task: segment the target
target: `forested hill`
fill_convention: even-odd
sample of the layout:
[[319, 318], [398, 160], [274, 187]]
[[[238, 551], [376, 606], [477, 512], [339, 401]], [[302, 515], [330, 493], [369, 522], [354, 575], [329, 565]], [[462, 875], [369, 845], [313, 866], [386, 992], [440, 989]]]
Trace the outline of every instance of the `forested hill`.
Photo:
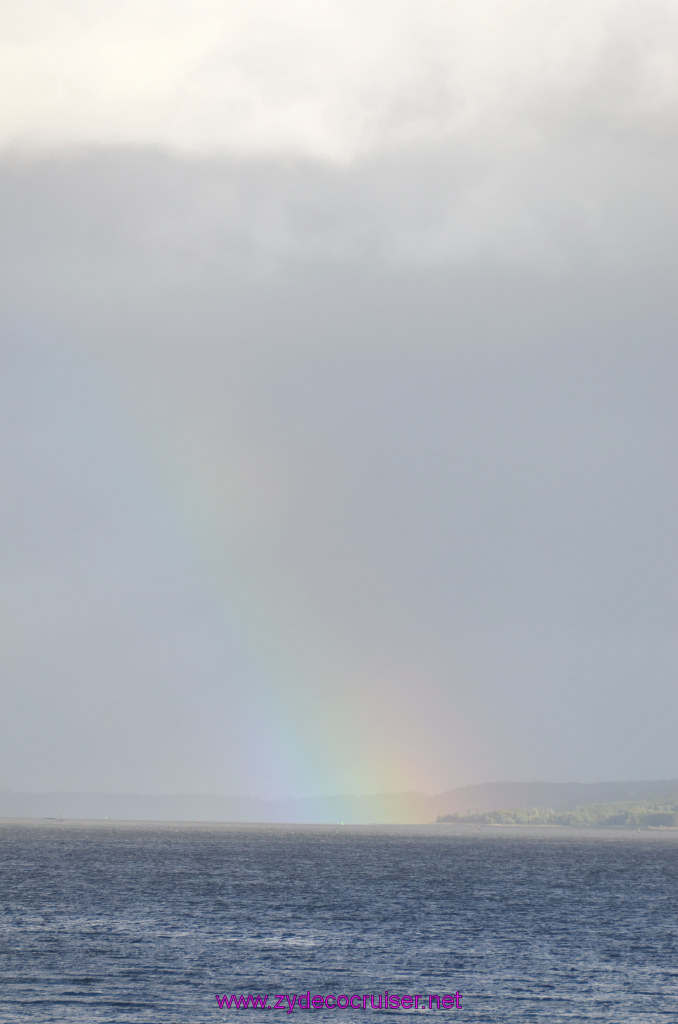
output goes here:
[[458, 788], [434, 797], [435, 807], [434, 817], [442, 818], [453, 814], [465, 816], [480, 813], [530, 808], [549, 809], [554, 812], [574, 811], [578, 808], [587, 805], [665, 803], [673, 804], [678, 800], [678, 779], [653, 781], [624, 781], [593, 783], [510, 782], [489, 783]]
[[[507, 784], [495, 787], [481, 787], [503, 790], [494, 796], [497, 802], [493, 808], [469, 807], [463, 812], [459, 811], [438, 815], [437, 821], [441, 823], [508, 824], [647, 827], [651, 826], [678, 827], [678, 783], [674, 780], [662, 782], [593, 784], [585, 787], [574, 784]], [[512, 807], [499, 806], [499, 800], [510, 802], [512, 797], [518, 797]], [[492, 800], [492, 794], [484, 791], [481, 795], [483, 802]]]
[[571, 811], [556, 812], [548, 808], [521, 808], [510, 810], [471, 813], [466, 815], [453, 814], [438, 817], [438, 823], [458, 823], [496, 825], [547, 825], [617, 827], [678, 827], [678, 803], [645, 802], [638, 804], [619, 802], [621, 803], [583, 805]]

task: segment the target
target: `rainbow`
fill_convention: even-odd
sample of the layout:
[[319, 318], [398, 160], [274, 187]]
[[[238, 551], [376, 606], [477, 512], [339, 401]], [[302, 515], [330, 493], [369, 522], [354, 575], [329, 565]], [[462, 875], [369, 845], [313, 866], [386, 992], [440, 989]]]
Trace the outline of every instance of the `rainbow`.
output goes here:
[[[185, 395], [179, 373], [152, 389], [109, 351], [98, 374], [110, 408], [120, 409], [144, 469], [162, 542], [178, 549], [211, 603], [210, 615], [223, 625], [224, 636], [237, 637], [238, 665], [225, 671], [205, 723], [205, 744], [214, 744], [213, 722], [218, 719], [223, 736], [246, 733], [237, 778], [230, 767], [214, 785], [215, 792], [266, 797], [397, 794], [440, 788], [435, 759], [447, 741], [432, 704], [430, 728], [422, 725], [422, 700], [430, 688], [430, 665], [388, 664], [389, 651], [380, 659], [352, 649], [323, 611], [311, 585], [288, 554], [274, 559], [260, 548], [276, 515], [292, 515], [299, 485], [294, 464], [256, 444], [243, 427], [243, 418], [231, 403], [205, 403]], [[450, 742], [459, 745], [459, 730]]]

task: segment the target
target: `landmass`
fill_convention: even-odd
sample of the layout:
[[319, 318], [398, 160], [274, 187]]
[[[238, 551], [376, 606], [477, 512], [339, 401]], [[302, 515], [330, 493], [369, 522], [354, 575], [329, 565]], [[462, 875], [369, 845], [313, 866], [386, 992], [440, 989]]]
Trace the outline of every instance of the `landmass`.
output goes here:
[[548, 825], [586, 827], [678, 827], [678, 799], [670, 802], [614, 803], [589, 804], [578, 807], [573, 810], [557, 812], [551, 808], [532, 807], [461, 814], [438, 815], [437, 823], [461, 823], [491, 825]]

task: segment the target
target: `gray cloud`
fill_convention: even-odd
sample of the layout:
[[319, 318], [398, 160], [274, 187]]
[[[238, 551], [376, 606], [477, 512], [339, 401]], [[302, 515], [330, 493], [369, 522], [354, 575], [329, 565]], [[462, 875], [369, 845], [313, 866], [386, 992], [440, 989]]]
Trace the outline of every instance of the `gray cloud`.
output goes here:
[[[671, 726], [675, 714], [676, 490], [671, 471], [676, 424], [673, 269], [675, 136], [667, 120], [638, 115], [602, 131], [607, 115], [588, 108], [553, 119], [554, 106], [534, 112], [532, 137], [513, 140], [509, 131], [461, 149], [448, 142], [385, 152], [342, 169], [305, 160], [182, 159], [144, 148], [6, 156], [1, 165], [3, 282], [2, 471], [6, 484], [0, 519], [8, 544], [2, 593], [7, 631], [4, 675], [10, 699], [3, 741], [4, 775], [13, 786], [313, 792], [314, 784], [283, 764], [274, 781], [258, 744], [229, 733], [229, 743], [206, 743], [211, 722], [251, 724], [275, 689], [316, 723], [341, 689], [364, 713], [349, 757], [367, 757], [372, 707], [380, 705], [423, 738], [437, 721], [462, 722], [467, 737], [433, 736], [418, 783], [431, 789], [498, 776], [586, 778], [675, 775]], [[346, 788], [348, 775], [336, 767], [321, 779], [327, 789]]]

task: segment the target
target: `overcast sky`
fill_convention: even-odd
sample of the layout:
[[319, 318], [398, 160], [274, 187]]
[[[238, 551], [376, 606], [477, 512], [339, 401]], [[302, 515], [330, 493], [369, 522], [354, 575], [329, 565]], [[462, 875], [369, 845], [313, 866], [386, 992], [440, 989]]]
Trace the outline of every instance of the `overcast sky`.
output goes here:
[[499, 779], [591, 780], [676, 777], [678, 702], [676, 300], [678, 140], [678, 8], [668, 0], [459, 0], [134, 1], [9, 0], [0, 7], [0, 291], [1, 658], [0, 788], [148, 792], [196, 791], [270, 796], [444, 788]]

